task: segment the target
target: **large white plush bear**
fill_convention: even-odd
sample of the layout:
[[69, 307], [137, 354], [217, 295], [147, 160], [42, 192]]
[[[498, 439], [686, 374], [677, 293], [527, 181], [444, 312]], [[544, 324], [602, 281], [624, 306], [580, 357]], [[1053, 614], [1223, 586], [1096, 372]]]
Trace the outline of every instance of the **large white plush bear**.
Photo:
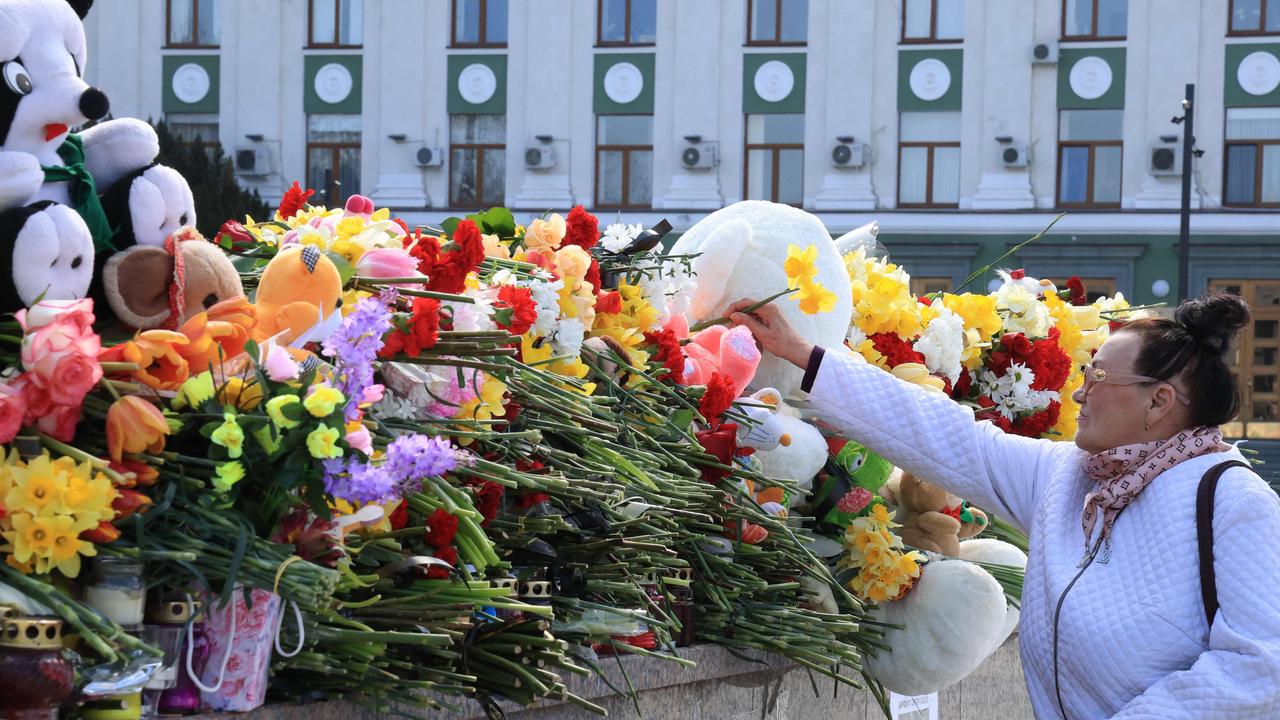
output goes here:
[[81, 20], [89, 10], [93, 0], [0, 0], [0, 312], [43, 299], [72, 299], [85, 296], [92, 278], [96, 251], [110, 245], [112, 232], [104, 213], [83, 210], [96, 202], [97, 194], [152, 163], [160, 149], [154, 132], [147, 123], [131, 119], [110, 120], [72, 136], [72, 128], [107, 116], [110, 106], [106, 94], [84, 83], [83, 74], [87, 58], [85, 35]]
[[[803, 313], [792, 295], [774, 301], [793, 326], [809, 343], [829, 347], [838, 345], [845, 339], [852, 313], [850, 282], [830, 234], [815, 216], [790, 206], [764, 201], [743, 201], [709, 214], [680, 237], [669, 252], [674, 255], [700, 255], [691, 263], [698, 282], [687, 314], [691, 323], [723, 316], [728, 305], [743, 297], [762, 299], [787, 289], [787, 278], [784, 268], [789, 245], [817, 247], [815, 280], [834, 293], [837, 301], [832, 311], [810, 315]], [[785, 397], [797, 394], [803, 372], [766, 351], [755, 376], [752, 387], [776, 387]]]

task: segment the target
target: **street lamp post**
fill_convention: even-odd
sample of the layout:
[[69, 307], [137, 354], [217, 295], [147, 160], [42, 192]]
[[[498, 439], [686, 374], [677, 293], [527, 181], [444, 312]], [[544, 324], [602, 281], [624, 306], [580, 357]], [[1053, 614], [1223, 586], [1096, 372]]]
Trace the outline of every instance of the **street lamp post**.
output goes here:
[[1175, 123], [1181, 122], [1183, 126], [1180, 219], [1180, 228], [1178, 252], [1179, 270], [1178, 296], [1180, 301], [1186, 299], [1189, 295], [1190, 212], [1190, 200], [1194, 139], [1193, 131], [1194, 117], [1194, 101], [1195, 85], [1189, 82], [1185, 87], [1185, 95], [1182, 104], [1184, 112], [1183, 116], [1174, 118]]

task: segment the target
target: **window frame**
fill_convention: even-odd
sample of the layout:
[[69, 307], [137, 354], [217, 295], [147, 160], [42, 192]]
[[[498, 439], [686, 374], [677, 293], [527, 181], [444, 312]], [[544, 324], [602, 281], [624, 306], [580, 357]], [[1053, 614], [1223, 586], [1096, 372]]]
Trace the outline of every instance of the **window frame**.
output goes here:
[[[805, 41], [785, 41], [781, 40], [782, 28], [781, 18], [783, 0], [747, 0], [748, 4], [746, 19], [746, 46], [755, 47], [807, 47], [807, 27]], [[776, 19], [774, 40], [753, 40], [752, 35], [752, 23], [756, 7], [758, 2], [771, 2], [775, 3]]]
[[[1055, 175], [1055, 208], [1092, 209], [1120, 209], [1123, 196], [1123, 177], [1121, 178], [1120, 197], [1114, 202], [1098, 203], [1093, 201], [1095, 165], [1095, 148], [1100, 146], [1117, 147], [1121, 149], [1120, 165], [1123, 171], [1123, 140], [1058, 140], [1057, 161]], [[1064, 203], [1061, 196], [1062, 188], [1061, 175], [1063, 155], [1063, 150], [1067, 147], [1089, 147], [1086, 193], [1087, 201], [1079, 203]]]
[[1060, 7], [1060, 42], [1093, 41], [1121, 41], [1127, 39], [1127, 24], [1128, 16], [1126, 7], [1126, 34], [1117, 36], [1103, 35], [1098, 35], [1098, 8], [1100, 0], [1092, 0], [1091, 27], [1090, 35], [1068, 35], [1066, 29], [1067, 5], [1070, 0], [1061, 0]]
[[915, 44], [960, 44], [964, 43], [964, 37], [940, 39], [937, 36], [938, 0], [927, 0], [930, 4], [930, 35], [922, 38], [918, 37], [910, 38], [906, 36], [907, 3], [911, 0], [903, 0], [900, 27], [900, 44], [910, 45]]
[[[609, 0], [597, 0], [597, 28], [596, 47], [654, 47], [657, 42], [637, 42], [632, 39], [631, 21], [632, 17], [632, 0], [625, 0], [625, 41], [603, 40], [603, 4]], [[655, 18], [656, 16], [656, 4], [655, 6]]]
[[[1240, 395], [1239, 414], [1223, 425], [1223, 435], [1232, 438], [1270, 440], [1280, 437], [1280, 419], [1255, 419], [1255, 401], [1280, 403], [1280, 392], [1255, 392], [1255, 378], [1260, 375], [1275, 375], [1275, 372], [1257, 373], [1256, 352], [1260, 349], [1275, 349], [1280, 354], [1280, 339], [1273, 337], [1257, 338], [1257, 322], [1280, 321], [1280, 314], [1274, 306], [1255, 302], [1259, 286], [1276, 284], [1276, 279], [1239, 279], [1214, 277], [1209, 280], [1209, 288], [1227, 292], [1239, 287], [1239, 296], [1249, 303], [1253, 316], [1248, 324], [1238, 335], [1234, 348], [1234, 362], [1228, 354], [1227, 364], [1236, 380]], [[1264, 369], [1273, 370], [1276, 366], [1263, 364]]]
[[[1238, 140], [1224, 140], [1223, 168], [1222, 207], [1251, 208], [1280, 208], [1280, 200], [1269, 202], [1262, 202], [1262, 190], [1264, 163], [1263, 147], [1271, 145], [1280, 146], [1280, 139], [1248, 140], [1236, 139]], [[1227, 201], [1227, 185], [1229, 177], [1229, 149], [1234, 146], [1254, 147], [1256, 152], [1253, 188], [1255, 201], [1247, 204]]]
[[[448, 155], [450, 165], [448, 170], [449, 178], [449, 206], [453, 208], [476, 209], [485, 209], [483, 172], [484, 168], [484, 150], [502, 150], [504, 154], [504, 162], [507, 145], [505, 141], [501, 143], [455, 143], [452, 139], [452, 128], [450, 128], [450, 141]], [[476, 170], [475, 187], [475, 206], [462, 203], [456, 200], [454, 178], [452, 165], [455, 150], [468, 150], [475, 153], [475, 166]], [[505, 171], [504, 178], [503, 196], [505, 201]], [[455, 115], [450, 115], [450, 124], [452, 124]], [[504, 138], [505, 136], [505, 119], [504, 121]]]
[[176, 43], [172, 41], [172, 5], [175, 0], [165, 0], [165, 40], [164, 49], [218, 49], [220, 45], [220, 28], [216, 28], [218, 32], [218, 42], [211, 44], [200, 44], [199, 39], [199, 7], [201, 2], [217, 2], [217, 0], [177, 0], [181, 2], [190, 2], [192, 10], [192, 22], [190, 42]]
[[[749, 193], [750, 173], [750, 154], [752, 150], [770, 150], [772, 158], [772, 171], [770, 183], [771, 191], [769, 198], [759, 198], [779, 203], [778, 197], [779, 193], [780, 151], [787, 150], [800, 150], [802, 154], [801, 161], [801, 199], [799, 203], [785, 203], [798, 208], [803, 208], [803, 186], [804, 178], [803, 155], [805, 147], [803, 142], [783, 143], [752, 143], [748, 141], [750, 116], [758, 114], [765, 115], [770, 113], [745, 113], [744, 118], [744, 144], [742, 197], [746, 200]], [[783, 113], [787, 114], [799, 114], [803, 117], [803, 113]]]
[[[307, 49], [362, 49], [363, 41], [353, 44], [345, 44], [340, 41], [342, 33], [341, 12], [343, 0], [334, 0], [334, 42], [330, 43], [315, 42], [314, 29], [315, 0], [307, 0], [308, 4], [307, 23]], [[363, 2], [363, 0], [350, 0], [355, 1]], [[363, 13], [363, 6], [360, 11]]]
[[[652, 124], [650, 145], [628, 144], [601, 144], [599, 139], [600, 133], [600, 118], [612, 115], [647, 116], [652, 120], [653, 114], [637, 113], [600, 113], [595, 115], [595, 149], [593, 157], [593, 194], [596, 208], [612, 210], [646, 210], [652, 208], [652, 186], [650, 190], [650, 201], [646, 204], [629, 203], [629, 187], [630, 157], [632, 152], [649, 152], [652, 158], [654, 148], [652, 142]], [[623, 200], [620, 204], [607, 204], [602, 201], [600, 195], [600, 161], [602, 152], [618, 152], [622, 152], [622, 170], [621, 193]]]
[[[957, 209], [959, 205], [958, 197], [956, 203], [937, 203], [932, 201], [933, 187], [934, 150], [939, 147], [949, 147], [960, 148], [960, 141], [900, 141], [898, 145], [898, 174], [896, 188], [897, 198], [896, 207], [910, 209]], [[902, 149], [912, 147], [923, 147], [928, 149], [926, 169], [926, 200], [922, 203], [905, 203], [901, 201], [902, 161]]]
[[1228, 7], [1226, 35], [1230, 37], [1249, 37], [1272, 36], [1280, 35], [1280, 29], [1270, 31], [1266, 30], [1267, 10], [1268, 3], [1267, 0], [1259, 0], [1260, 8], [1259, 22], [1257, 30], [1234, 30], [1232, 26], [1232, 19], [1234, 12], [1234, 6], [1238, 0], [1229, 0]]
[[[362, 144], [358, 142], [354, 143], [307, 141], [305, 155], [308, 171], [310, 167], [310, 161], [312, 150], [328, 150], [331, 154], [332, 166], [339, 169], [338, 175], [341, 175], [341, 151], [345, 149], [354, 149], [361, 152], [361, 164], [363, 161]], [[340, 193], [335, 194], [332, 178], [326, 187], [316, 189], [318, 204], [323, 204], [327, 207], [342, 207], [347, 199], [339, 197]], [[308, 178], [308, 186], [313, 185], [310, 178]], [[358, 188], [350, 194], [359, 194]], [[358, 176], [361, 168], [357, 167], [356, 171]], [[339, 188], [341, 184], [339, 180]]]
[[474, 0], [479, 3], [480, 11], [478, 30], [478, 41], [474, 42], [459, 41], [457, 34], [457, 7], [459, 0], [451, 0], [450, 29], [450, 48], [508, 48], [510, 30], [508, 26], [508, 41], [498, 42], [488, 42], [487, 37], [487, 17], [489, 0]]

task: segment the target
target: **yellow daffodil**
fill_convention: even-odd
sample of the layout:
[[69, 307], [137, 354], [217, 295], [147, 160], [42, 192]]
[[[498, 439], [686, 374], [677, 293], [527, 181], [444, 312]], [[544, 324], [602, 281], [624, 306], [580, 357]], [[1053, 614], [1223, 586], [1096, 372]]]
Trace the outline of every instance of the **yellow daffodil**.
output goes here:
[[339, 404], [344, 403], [346, 399], [342, 392], [326, 384], [320, 384], [313, 387], [303, 402], [304, 407], [313, 417], [322, 418], [330, 416]]
[[805, 280], [801, 280], [799, 286], [800, 290], [795, 296], [802, 312], [811, 315], [830, 312], [834, 309], [837, 301], [836, 295], [820, 283]]
[[204, 402], [212, 399], [216, 391], [211, 372], [205, 371], [186, 380], [180, 387], [172, 402], [173, 409], [183, 409], [189, 407], [197, 407]]
[[97, 554], [93, 544], [80, 541], [77, 536], [89, 527], [77, 522], [70, 516], [33, 517], [24, 513], [17, 513], [11, 519], [14, 530], [3, 533], [17, 562], [25, 564], [30, 562], [37, 573], [44, 574], [55, 568], [70, 579], [76, 577], [80, 570], [80, 555], [93, 556]]
[[[101, 473], [94, 472], [89, 468], [76, 466], [74, 471], [67, 473], [67, 486], [64, 492], [64, 502], [68, 512], [79, 521], [91, 521], [95, 524], [99, 522], [111, 520], [116, 514], [111, 502], [117, 497], [117, 492], [107, 477]], [[60, 458], [58, 462], [64, 461], [75, 467], [75, 462], [67, 458]]]
[[816, 261], [817, 253], [817, 245], [810, 245], [802, 249], [798, 245], [788, 244], [787, 255], [784, 265], [784, 271], [788, 280], [788, 288], [793, 289], [799, 287], [805, 282], [812, 281], [817, 275]]
[[300, 402], [299, 398], [295, 395], [285, 394], [274, 397], [266, 403], [267, 414], [275, 425], [281, 429], [290, 429], [298, 426], [301, 421], [292, 419], [285, 413], [285, 409]]
[[68, 482], [67, 474], [63, 468], [53, 463], [48, 454], [42, 454], [22, 466], [10, 466], [9, 471], [12, 485], [3, 502], [8, 513], [23, 512], [36, 516], [49, 516], [68, 512], [64, 497]]
[[237, 421], [237, 415], [233, 412], [224, 412], [224, 422], [214, 430], [210, 437], [211, 442], [227, 449], [229, 457], [234, 459], [241, 457], [243, 451], [244, 433]]
[[982, 364], [984, 350], [989, 347], [992, 339], [1001, 333], [1002, 321], [996, 310], [996, 301], [994, 296], [966, 293], [961, 295], [947, 294], [943, 296], [943, 305], [961, 317], [964, 323], [966, 337], [961, 361], [967, 369], [974, 370]]
[[214, 478], [212, 480], [214, 488], [220, 492], [227, 492], [245, 477], [245, 470], [241, 462], [237, 461], [229, 461], [221, 464], [217, 467]]
[[309, 433], [306, 439], [306, 445], [311, 456], [317, 459], [327, 459], [338, 458], [343, 455], [343, 450], [335, 444], [342, 435], [338, 429], [327, 426], [322, 426]]

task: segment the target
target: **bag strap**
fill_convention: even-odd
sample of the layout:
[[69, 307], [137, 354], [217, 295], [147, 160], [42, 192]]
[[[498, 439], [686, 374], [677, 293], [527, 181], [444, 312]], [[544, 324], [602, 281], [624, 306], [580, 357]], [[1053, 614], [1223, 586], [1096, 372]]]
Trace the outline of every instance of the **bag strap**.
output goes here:
[[1251, 468], [1247, 463], [1237, 460], [1219, 463], [1207, 471], [1199, 485], [1196, 498], [1196, 513], [1197, 535], [1202, 600], [1208, 626], [1212, 627], [1213, 621], [1219, 607], [1216, 589], [1213, 550], [1213, 518], [1214, 496], [1218, 482], [1225, 471], [1233, 467]]

